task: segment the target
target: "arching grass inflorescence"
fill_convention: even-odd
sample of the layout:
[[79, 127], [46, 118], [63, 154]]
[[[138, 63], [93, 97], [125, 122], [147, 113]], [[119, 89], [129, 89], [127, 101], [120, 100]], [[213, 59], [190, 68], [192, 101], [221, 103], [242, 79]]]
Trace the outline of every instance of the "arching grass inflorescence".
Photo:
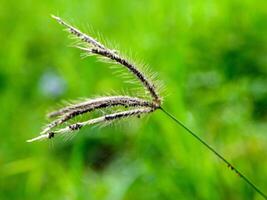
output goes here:
[[[68, 32], [82, 42], [78, 45], [75, 46], [87, 54], [94, 55], [107, 59], [129, 70], [130, 73], [135, 76], [138, 81], [142, 84], [149, 95], [145, 99], [131, 96], [109, 96], [92, 99], [87, 100], [83, 102], [67, 106], [59, 110], [49, 113], [47, 117], [52, 118], [57, 117], [57, 118], [45, 126], [38, 137], [28, 140], [28, 142], [31, 142], [44, 139], [51, 139], [60, 134], [76, 131], [85, 126], [100, 123], [117, 120], [134, 116], [138, 116], [152, 112], [159, 108], [161, 104], [161, 98], [158, 93], [157, 88], [142, 71], [138, 69], [135, 65], [124, 58], [116, 51], [109, 49], [92, 37], [87, 35], [76, 28], [70, 25], [57, 16], [51, 16], [65, 27]], [[121, 112], [113, 111], [113, 113], [94, 118], [84, 122], [73, 124], [57, 130], [53, 130], [68, 121], [80, 115], [102, 109], [109, 108], [119, 107], [122, 106], [129, 109]]]
[[[138, 117], [153, 112], [158, 109], [164, 113], [177, 124], [183, 128], [192, 136], [208, 149], [229, 167], [234, 172], [252, 188], [265, 199], [267, 199], [266, 195], [242, 173], [235, 167], [223, 156], [196, 134], [171, 114], [162, 107], [162, 99], [158, 92], [158, 88], [154, 82], [153, 82], [134, 64], [119, 54], [118, 51], [111, 50], [92, 37], [82, 32], [78, 29], [70, 25], [57, 16], [51, 16], [65, 27], [68, 32], [81, 42], [76, 47], [80, 49], [85, 53], [89, 55], [95, 55], [119, 65], [127, 69], [133, 75], [134, 75], [137, 81], [142, 84], [145, 90], [148, 95], [143, 98], [139, 98], [135, 96], [123, 95], [125, 96], [108, 96], [91, 99], [78, 103], [70, 105], [48, 114], [48, 118], [57, 118], [45, 126], [40, 135], [26, 142], [32, 142], [45, 139], [50, 139], [66, 133], [71, 133], [80, 129], [86, 126], [97, 124], [101, 124], [131, 117]], [[75, 123], [66, 126], [62, 128], [57, 128], [61, 125], [63, 125], [68, 121], [78, 116], [88, 113], [105, 109], [111, 109], [112, 112], [98, 117]], [[125, 111], [120, 111], [113, 109], [116, 107], [124, 107]]]

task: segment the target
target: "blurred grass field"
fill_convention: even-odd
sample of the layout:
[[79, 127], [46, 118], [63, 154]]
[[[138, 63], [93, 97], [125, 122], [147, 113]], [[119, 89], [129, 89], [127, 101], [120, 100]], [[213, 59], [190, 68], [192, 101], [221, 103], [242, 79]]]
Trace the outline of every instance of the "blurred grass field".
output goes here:
[[92, 35], [118, 46], [120, 51], [127, 52], [135, 59], [144, 61], [165, 83], [164, 106], [221, 153], [263, 190], [267, 194], [267, 33], [267, 2], [263, 0], [253, 1], [249, 0], [193, 1], [124, 1], [120, 0], [106, 1], [102, 0], [58, 1], [12, 1], [2, 0], [0, 8], [0, 108], [1, 112], [0, 123], [0, 199], [104, 199], [108, 200], [131, 199], [218, 199], [239, 200], [262, 199], [255, 192], [203, 146], [159, 111], [141, 120], [135, 119], [104, 128], [84, 128], [71, 140], [64, 142], [60, 138], [53, 141], [29, 144], [24, 141], [37, 135], [46, 121], [45, 114], [50, 110], [57, 108], [64, 100], [77, 99], [81, 97], [92, 97], [109, 92], [127, 90], [128, 85], [124, 85], [122, 80], [112, 74], [109, 64], [101, 63], [92, 57], [81, 59], [79, 50], [68, 47], [72, 42], [59, 24], [50, 18], [50, 14], [56, 14]]

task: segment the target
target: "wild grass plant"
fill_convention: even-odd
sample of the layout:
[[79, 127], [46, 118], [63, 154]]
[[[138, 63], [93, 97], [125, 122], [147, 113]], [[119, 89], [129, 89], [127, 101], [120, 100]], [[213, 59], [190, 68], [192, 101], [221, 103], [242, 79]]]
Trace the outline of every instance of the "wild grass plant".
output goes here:
[[[50, 118], [58, 117], [56, 119], [45, 126], [40, 135], [32, 139], [28, 140], [28, 142], [32, 142], [45, 139], [52, 139], [59, 135], [72, 134], [85, 126], [96, 124], [109, 123], [131, 117], [136, 117], [140, 118], [140, 116], [149, 114], [157, 110], [160, 110], [168, 116], [169, 118], [182, 127], [216, 156], [220, 159], [233, 171], [254, 190], [264, 198], [267, 199], [267, 197], [259, 187], [253, 183], [224, 157], [217, 151], [175, 117], [162, 107], [162, 98], [160, 95], [156, 82], [151, 78], [140, 70], [137, 66], [127, 59], [123, 58], [117, 50], [109, 49], [92, 37], [87, 35], [64, 21], [60, 18], [56, 16], [51, 16], [55, 19], [66, 28], [66, 29], [77, 41], [74, 46], [85, 52], [86, 55], [96, 55], [102, 60], [111, 62], [119, 65], [127, 69], [139, 82], [143, 86], [146, 95], [142, 97], [126, 95], [110, 96], [106, 96], [87, 100], [74, 104], [69, 105], [56, 111], [54, 111], [48, 114], [49, 119]], [[104, 114], [106, 109], [111, 110], [111, 113], [107, 114], [81, 122], [77, 122], [66, 126], [60, 129], [56, 129], [58, 126], [63, 125], [70, 120], [80, 115], [81, 115], [99, 110]], [[118, 106], [120, 110], [117, 109]]]

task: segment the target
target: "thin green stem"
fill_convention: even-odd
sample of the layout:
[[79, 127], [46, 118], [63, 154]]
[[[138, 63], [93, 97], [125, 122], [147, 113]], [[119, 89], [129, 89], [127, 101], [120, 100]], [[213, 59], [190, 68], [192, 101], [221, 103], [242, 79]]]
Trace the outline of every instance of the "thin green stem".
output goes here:
[[235, 167], [220, 154], [213, 148], [197, 135], [183, 124], [182, 122], [177, 119], [171, 114], [167, 111], [161, 107], [159, 108], [169, 117], [179, 125], [182, 127], [196, 139], [200, 142], [212, 152], [219, 158], [233, 171], [240, 177], [249, 185], [259, 194], [265, 199], [267, 199], [266, 193], [265, 195], [255, 184], [254, 184], [243, 174]]

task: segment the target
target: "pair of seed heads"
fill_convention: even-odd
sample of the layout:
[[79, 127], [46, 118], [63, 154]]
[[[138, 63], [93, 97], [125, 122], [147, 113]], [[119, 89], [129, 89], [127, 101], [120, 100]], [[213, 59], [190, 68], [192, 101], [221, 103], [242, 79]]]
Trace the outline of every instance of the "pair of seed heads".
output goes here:
[[[79, 41], [80, 41], [79, 45], [75, 45], [75, 47], [79, 48], [88, 55], [95, 55], [108, 60], [125, 68], [143, 85], [145, 91], [148, 95], [144, 98], [140, 98], [132, 96], [107, 96], [88, 100], [75, 104], [69, 105], [61, 109], [48, 114], [48, 118], [56, 118], [44, 127], [39, 136], [26, 141], [29, 142], [33, 142], [38, 140], [55, 138], [59, 134], [71, 133], [80, 129], [85, 126], [104, 123], [131, 117], [144, 115], [155, 111], [160, 108], [162, 101], [156, 86], [144, 73], [128, 60], [123, 57], [117, 52], [108, 48], [92, 37], [82, 32], [64, 21], [61, 18], [51, 15], [57, 22], [65, 27], [67, 31]], [[124, 107], [128, 109], [119, 112], [115, 110], [111, 113], [107, 114], [81, 122], [74, 123], [63, 128], [57, 129], [57, 127], [78, 116], [99, 110], [116, 108], [114, 107]]]

